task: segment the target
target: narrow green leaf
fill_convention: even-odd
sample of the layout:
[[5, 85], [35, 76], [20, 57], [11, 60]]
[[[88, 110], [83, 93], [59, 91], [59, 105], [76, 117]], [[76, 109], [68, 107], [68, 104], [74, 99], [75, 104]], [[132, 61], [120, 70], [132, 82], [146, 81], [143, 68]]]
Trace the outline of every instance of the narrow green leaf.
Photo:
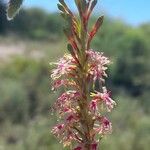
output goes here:
[[10, 20], [14, 18], [17, 13], [18, 13], [21, 6], [23, 2], [23, 0], [9, 0], [7, 10], [7, 19]]
[[59, 0], [59, 1], [62, 5], [66, 5], [65, 4], [64, 0]]
[[93, 0], [91, 4], [90, 10], [92, 11], [96, 5], [97, 4], [97, 0]]
[[86, 0], [81, 1], [82, 3], [82, 11], [85, 12], [87, 4]]
[[89, 48], [90, 44], [90, 43], [95, 35], [98, 31], [102, 24], [104, 19], [104, 16], [100, 16], [102, 17], [99, 17], [97, 21], [93, 27], [91, 33], [90, 31], [88, 41], [87, 48]]
[[104, 19], [104, 16], [100, 16], [102, 17], [99, 17], [95, 25], [94, 25], [92, 30], [89, 35], [90, 35], [92, 39], [93, 37], [97, 32], [102, 24]]
[[[87, 20], [88, 20], [93, 10], [97, 3], [97, 0], [93, 0], [93, 1], [90, 1], [89, 4], [88, 3], [89, 7], [89, 11], [88, 13]], [[91, 2], [91, 6], [90, 3], [90, 2]]]
[[72, 54], [73, 56], [74, 53], [73, 48], [71, 44], [69, 44], [68, 43], [67, 48], [71, 55]]
[[63, 12], [66, 12], [64, 8], [61, 4], [57, 4], [58, 9]]
[[82, 7], [81, 0], [75, 0], [76, 5], [78, 9], [80, 16], [81, 18], [82, 16]]

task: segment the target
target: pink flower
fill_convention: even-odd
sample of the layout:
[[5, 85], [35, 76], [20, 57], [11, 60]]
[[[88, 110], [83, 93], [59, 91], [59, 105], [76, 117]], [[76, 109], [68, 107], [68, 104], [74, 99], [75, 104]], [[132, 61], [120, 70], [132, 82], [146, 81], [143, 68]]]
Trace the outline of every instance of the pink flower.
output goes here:
[[80, 143], [77, 145], [78, 146], [73, 149], [74, 150], [85, 150], [84, 145], [85, 147], [84, 143]]
[[112, 131], [112, 123], [105, 117], [97, 117], [97, 120], [99, 123], [95, 125], [95, 129], [93, 130], [95, 130], [95, 134], [98, 133], [102, 135], [110, 134]]
[[88, 64], [89, 68], [88, 73], [89, 71], [89, 77], [90, 75], [93, 79], [93, 81], [96, 81], [98, 78], [98, 80], [102, 80], [103, 82], [103, 76], [107, 77], [107, 74], [105, 72], [107, 68], [106, 64], [107, 66], [110, 62], [108, 58], [104, 56], [103, 57], [103, 53], [92, 51], [94, 50], [88, 50], [87, 52]]
[[54, 135], [58, 137], [63, 134], [64, 130], [65, 132], [64, 124], [58, 124], [60, 125], [55, 125], [57, 126], [53, 127], [52, 132]]
[[52, 90], [56, 89], [63, 85], [66, 85], [66, 80], [61, 80], [57, 79], [59, 80], [54, 81], [52, 88]]
[[112, 131], [112, 124], [106, 117], [102, 117], [101, 122], [102, 123], [101, 128], [102, 131], [100, 131], [104, 134], [108, 134], [109, 132], [109, 135]]
[[65, 101], [71, 101], [79, 99], [80, 95], [79, 92], [78, 92], [74, 90], [70, 90], [66, 92], [61, 95], [58, 99], [59, 100], [64, 102]]
[[82, 147], [78, 146], [79, 147], [74, 148], [74, 150], [82, 150]]
[[58, 107], [59, 109], [70, 108], [71, 105], [73, 105], [79, 100], [80, 96], [79, 92], [75, 91], [71, 90], [73, 91], [69, 90], [71, 91], [68, 91], [62, 94], [58, 99], [55, 104], [57, 110]]
[[75, 70], [76, 66], [76, 62], [73, 57], [69, 54], [65, 54], [67, 55], [64, 55], [64, 57], [60, 59], [57, 63], [52, 63], [58, 66], [57, 67], [57, 68], [52, 71], [51, 78], [54, 80], [58, 79], [64, 75], [68, 75], [69, 74], [73, 71]]
[[108, 112], [110, 112], [113, 108], [115, 104], [116, 106], [116, 102], [111, 99], [110, 96], [110, 92], [107, 92], [107, 90], [104, 86], [103, 89], [103, 93], [99, 92], [93, 93], [91, 94], [92, 100], [90, 106], [91, 110], [95, 111], [99, 109], [97, 109], [99, 103], [100, 104], [103, 102], [104, 103], [106, 107]]
[[89, 108], [91, 112], [96, 113], [97, 110], [98, 112], [98, 101], [94, 99], [94, 100], [91, 101], [89, 105]]
[[70, 146], [70, 145], [72, 141], [76, 141], [76, 140], [74, 136], [74, 135], [70, 129], [68, 130], [67, 130], [65, 135], [62, 140], [63, 142], [64, 147], [69, 146]]
[[109, 112], [113, 109], [114, 105], [116, 105], [116, 102], [111, 99], [110, 96], [110, 92], [107, 92], [107, 90], [104, 86], [103, 88], [103, 93], [101, 93], [101, 98], [105, 104], [107, 108], [108, 113]]
[[58, 139], [59, 137], [61, 144], [62, 142], [64, 146], [69, 146], [70, 145], [72, 141], [77, 141], [75, 134], [73, 133], [69, 123], [68, 124], [64, 125], [66, 124], [60, 124], [54, 127], [53, 127], [52, 132]]
[[55, 80], [52, 84], [52, 90], [58, 89], [58, 88], [62, 86], [68, 87], [70, 87], [68, 86], [73, 87], [77, 89], [78, 87], [74, 81], [73, 80], [65, 79], [59, 79]]
[[64, 118], [65, 118], [65, 124], [69, 126], [72, 126], [73, 123], [74, 125], [74, 123], [79, 121], [79, 118], [77, 114], [76, 113], [76, 112], [71, 111], [67, 113], [66, 114]]
[[[98, 144], [95, 142], [93, 142], [90, 146], [90, 150], [97, 150], [97, 148]], [[84, 145], [82, 142], [80, 145], [73, 149], [76, 150], [85, 150]]]
[[93, 143], [91, 146], [91, 150], [97, 150], [98, 143], [97, 145], [97, 143]]

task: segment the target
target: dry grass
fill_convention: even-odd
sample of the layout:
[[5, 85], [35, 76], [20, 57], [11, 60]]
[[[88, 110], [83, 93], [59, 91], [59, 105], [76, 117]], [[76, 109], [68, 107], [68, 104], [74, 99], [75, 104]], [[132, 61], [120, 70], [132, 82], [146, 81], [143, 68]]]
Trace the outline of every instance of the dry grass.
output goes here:
[[23, 56], [28, 58], [30, 57], [36, 59], [40, 59], [44, 58], [51, 61], [56, 60], [56, 58], [58, 58], [65, 52], [66, 48], [64, 40], [60, 41], [37, 41], [25, 40], [19, 39], [15, 37], [14, 38], [10, 36], [11, 37], [0, 37], [0, 60], [3, 61], [7, 60], [15, 56]]

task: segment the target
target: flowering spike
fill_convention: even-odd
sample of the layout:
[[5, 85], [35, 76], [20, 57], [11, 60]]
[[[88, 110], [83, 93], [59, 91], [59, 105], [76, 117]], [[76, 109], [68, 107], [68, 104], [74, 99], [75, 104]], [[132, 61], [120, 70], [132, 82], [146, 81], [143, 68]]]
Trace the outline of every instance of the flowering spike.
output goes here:
[[[90, 48], [90, 43], [93, 38], [102, 24], [103, 20], [103, 15], [99, 18], [93, 27], [91, 32], [88, 32], [88, 23], [89, 17], [97, 2], [97, 0], [75, 0], [80, 16], [80, 20], [72, 13], [66, 4], [64, 0], [59, 0], [60, 4], [59, 3], [58, 7], [61, 12], [61, 14], [68, 24], [67, 28], [64, 29], [64, 32], [68, 40], [67, 48], [69, 52], [64, 55], [60, 60], [55, 63], [56, 68], [52, 70], [51, 79], [52, 77], [52, 89], [54, 90], [60, 87], [64, 86], [66, 90], [64, 93], [59, 96], [54, 105], [54, 110], [56, 110], [58, 114], [60, 119], [60, 123], [53, 128], [52, 132], [56, 137], [60, 139], [64, 146], [73, 147], [70, 149], [77, 150], [98, 150], [99, 142], [103, 136], [112, 132], [112, 124], [106, 117], [102, 115], [104, 111], [111, 112], [116, 103], [111, 99], [110, 94], [107, 90], [104, 84], [105, 79], [107, 76], [107, 68], [110, 63], [110, 60], [104, 56], [102, 52], [97, 52], [91, 49]], [[90, 87], [92, 84], [95, 88], [95, 81], [99, 81], [100, 85], [100, 89], [96, 91], [95, 89]], [[102, 107], [107, 108], [102, 110]]]

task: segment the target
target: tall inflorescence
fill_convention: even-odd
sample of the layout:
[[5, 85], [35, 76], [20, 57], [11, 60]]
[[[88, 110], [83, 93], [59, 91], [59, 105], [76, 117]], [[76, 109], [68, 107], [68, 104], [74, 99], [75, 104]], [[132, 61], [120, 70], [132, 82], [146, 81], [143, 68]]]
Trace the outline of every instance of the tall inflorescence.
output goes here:
[[[60, 59], [56, 63], [52, 63], [57, 66], [56, 67], [51, 74], [53, 90], [55, 90], [62, 86], [64, 87], [64, 91], [56, 101], [53, 108], [57, 111], [59, 119], [59, 123], [52, 129], [52, 133], [62, 142], [64, 146], [68, 146], [72, 150], [98, 150], [99, 142], [105, 134], [110, 134], [112, 130], [112, 125], [108, 118], [104, 114], [111, 111], [116, 103], [110, 97], [110, 92], [106, 90], [105, 83], [106, 73], [107, 67], [110, 63], [110, 60], [104, 56], [102, 52], [96, 52], [90, 48], [90, 44], [93, 38], [102, 24], [103, 20], [103, 16], [99, 17], [95, 24], [89, 32], [88, 29], [88, 24], [90, 16], [98, 0], [74, 0], [79, 12], [79, 17], [76, 17], [71, 11], [67, 5], [64, 0], [59, 0], [58, 8], [61, 12], [62, 17], [67, 21], [67, 27], [63, 30], [68, 40], [68, 47], [67, 45], [68, 52]], [[95, 90], [95, 83], [99, 83], [99, 90]]]

